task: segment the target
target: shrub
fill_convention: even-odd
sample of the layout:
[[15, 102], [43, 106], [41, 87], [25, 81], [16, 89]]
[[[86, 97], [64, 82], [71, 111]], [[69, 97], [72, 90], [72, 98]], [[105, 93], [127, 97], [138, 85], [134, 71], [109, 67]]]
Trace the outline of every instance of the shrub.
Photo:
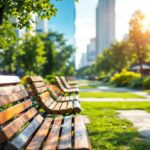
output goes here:
[[111, 79], [111, 83], [112, 81], [115, 85], [116, 83], [116, 86], [130, 86], [133, 81], [136, 80], [140, 80], [142, 78], [141, 75], [141, 74], [129, 71], [128, 71], [124, 69], [121, 73], [116, 73]]
[[55, 75], [53, 74], [49, 74], [51, 75], [46, 75], [46, 77], [45, 78], [48, 83], [55, 84]]
[[149, 89], [150, 89], [150, 77], [148, 76], [149, 77], [145, 77], [143, 83], [144, 88]]
[[142, 88], [143, 86], [143, 80], [145, 79], [142, 78], [138, 78], [140, 79], [135, 79], [131, 81], [130, 87], [135, 88]]

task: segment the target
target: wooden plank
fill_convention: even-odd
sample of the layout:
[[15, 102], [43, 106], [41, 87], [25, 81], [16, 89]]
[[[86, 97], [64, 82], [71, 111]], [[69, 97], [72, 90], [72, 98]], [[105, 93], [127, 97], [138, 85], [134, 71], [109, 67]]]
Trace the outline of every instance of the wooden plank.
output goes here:
[[0, 75], [0, 85], [7, 85], [16, 84], [20, 82], [20, 81], [19, 77], [15, 76], [14, 76]]
[[43, 81], [43, 78], [40, 76], [31, 76], [26, 79], [28, 82], [38, 82]]
[[68, 84], [63, 76], [61, 76], [60, 79], [65, 87], [69, 89], [71, 88]]
[[79, 100], [79, 95], [74, 95], [74, 99], [77, 100]]
[[60, 131], [61, 127], [61, 125], [63, 118], [61, 117], [56, 117], [50, 131], [48, 136], [44, 144], [42, 149], [45, 150], [55, 150], [56, 149], [58, 144]]
[[58, 98], [57, 96], [57, 101], [63, 101], [64, 97], [63, 96], [59, 96]]
[[61, 113], [61, 108], [60, 110], [62, 103], [63, 102], [57, 102], [56, 105], [52, 111], [54, 113]]
[[84, 121], [82, 117], [83, 116], [78, 115], [74, 117], [74, 139], [75, 137], [74, 141], [75, 139], [74, 145], [75, 143], [74, 148], [75, 149], [84, 149], [88, 150], [92, 148], [91, 147], [88, 137]]
[[22, 99], [28, 96], [28, 95], [27, 91], [20, 91], [22, 92], [14, 93], [13, 93], [9, 95], [4, 95], [0, 96], [0, 106], [3, 106], [8, 104]]
[[33, 92], [36, 94], [41, 94], [42, 92], [46, 92], [48, 90], [46, 86], [44, 86], [39, 88], [33, 89]]
[[54, 101], [53, 101], [48, 108], [52, 111], [53, 111], [57, 103]]
[[16, 116], [27, 108], [31, 106], [32, 104], [31, 100], [27, 100], [27, 101], [21, 103], [9, 108], [8, 109], [1, 112], [0, 113], [0, 124], [2, 124], [14, 117]]
[[81, 112], [81, 107], [79, 101], [74, 100], [76, 101], [74, 101], [74, 104], [73, 108], [74, 106], [74, 111], [78, 113]]
[[33, 108], [31, 109], [19, 117], [15, 120], [4, 127], [2, 129], [0, 132], [0, 142], [2, 142], [6, 141], [6, 140], [11, 138], [17, 131], [19, 131], [22, 126], [26, 123], [33, 117], [37, 114], [37, 112], [35, 108]]
[[62, 130], [59, 143], [58, 145], [58, 149], [64, 150], [69, 149], [73, 149], [72, 146], [72, 134], [71, 136], [72, 130], [72, 117], [70, 116], [66, 116], [68, 117], [64, 117], [64, 121]]
[[69, 100], [67, 108], [67, 112], [71, 113], [73, 110], [73, 103], [74, 102], [70, 101]]
[[48, 134], [51, 124], [53, 119], [51, 118], [46, 118], [41, 126], [34, 136], [34, 137], [27, 147], [26, 146], [26, 150], [39, 150], [41, 147], [43, 142]]
[[63, 102], [61, 106], [61, 113], [64, 114], [67, 112], [67, 102]]
[[38, 95], [38, 99], [40, 99], [41, 100], [46, 98], [50, 96], [49, 92], [48, 91], [43, 93], [39, 96]]
[[6, 86], [0, 87], [0, 96], [4, 95], [8, 95], [14, 93], [20, 92], [25, 90], [25, 87], [22, 85], [17, 85], [13, 86], [9, 85], [10, 86]]
[[19, 150], [23, 148], [27, 143], [30, 139], [31, 137], [42, 123], [44, 119], [43, 118], [41, 115], [37, 115], [39, 116], [36, 116], [32, 122], [17, 136], [11, 141], [11, 144]]
[[44, 82], [33, 82], [35, 83], [31, 83], [30, 85], [32, 89], [40, 88], [41, 87], [46, 86]]

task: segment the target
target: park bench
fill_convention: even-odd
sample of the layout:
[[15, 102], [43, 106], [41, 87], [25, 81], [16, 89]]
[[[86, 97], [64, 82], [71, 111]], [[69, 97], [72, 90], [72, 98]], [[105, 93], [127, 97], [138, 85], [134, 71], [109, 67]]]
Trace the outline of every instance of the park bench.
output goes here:
[[62, 99], [64, 100], [59, 99], [58, 101], [55, 101], [50, 94], [46, 85], [43, 80], [43, 78], [39, 76], [35, 77], [28, 76], [27, 81], [29, 83], [33, 93], [34, 93], [34, 95], [39, 102], [41, 107], [48, 113], [57, 114], [66, 115], [64, 114], [79, 113], [81, 111], [80, 102], [77, 100], [76, 99], [72, 100], [74, 98], [70, 98], [70, 100], [68, 95], [68, 97], [64, 97], [62, 98], [67, 98], [69, 99]]
[[83, 118], [79, 115], [73, 116], [64, 116], [66, 117], [61, 116], [53, 117], [54, 118], [48, 117], [45, 113], [45, 115], [40, 114], [37, 109], [33, 107], [32, 102], [26, 90], [23, 85], [19, 85], [20, 79], [17, 77], [0, 76], [0, 149], [3, 150], [7, 149], [8, 150], [19, 150], [23, 149], [28, 150], [56, 150], [54, 149], [63, 150], [72, 149], [79, 150], [83, 149], [90, 150], [91, 148]]
[[77, 83], [76, 85], [74, 84], [69, 84], [64, 76], [61, 76], [59, 77], [65, 87], [69, 89], [73, 88], [77, 88], [78, 89]]
[[59, 102], [59, 101], [63, 102], [61, 101], [71, 101], [78, 100], [79, 102], [79, 95], [77, 94], [72, 95], [68, 95], [68, 96], [63, 94], [63, 93], [56, 85], [48, 84], [47, 87], [49, 88], [51, 96], [55, 99], [55, 101]]
[[55, 79], [57, 84], [64, 93], [69, 94], [75, 93], [79, 93], [79, 89], [77, 88], [71, 88], [73, 87], [67, 88], [64, 84], [64, 82], [63, 84], [60, 78], [56, 76]]

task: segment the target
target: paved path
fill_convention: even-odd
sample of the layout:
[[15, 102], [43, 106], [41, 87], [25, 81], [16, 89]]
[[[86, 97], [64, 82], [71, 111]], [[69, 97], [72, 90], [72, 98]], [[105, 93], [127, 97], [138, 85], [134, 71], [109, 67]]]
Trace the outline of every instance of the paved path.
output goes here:
[[125, 98], [127, 99], [123, 98], [80, 98], [80, 101], [85, 102], [150, 102], [150, 98]]
[[150, 114], [148, 112], [141, 110], [120, 110], [122, 111], [118, 111], [119, 115], [120, 118], [130, 120], [128, 121], [132, 122], [133, 126], [136, 128], [137, 128], [138, 131], [142, 136], [143, 137], [147, 140], [150, 141]]

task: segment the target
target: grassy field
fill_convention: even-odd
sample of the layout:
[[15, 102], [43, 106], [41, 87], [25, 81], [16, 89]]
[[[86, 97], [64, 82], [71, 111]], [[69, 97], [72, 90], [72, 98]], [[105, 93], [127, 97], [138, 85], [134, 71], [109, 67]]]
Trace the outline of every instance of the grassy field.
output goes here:
[[117, 113], [116, 110], [137, 109], [142, 109], [146, 110], [150, 112], [150, 103], [148, 102], [135, 102], [137, 103], [131, 102], [126, 103], [128, 102], [121, 103], [123, 102], [105, 103], [100, 103], [82, 102], [81, 104], [84, 110], [83, 110], [82, 114], [88, 116], [91, 122], [87, 127], [89, 134], [91, 143], [94, 150], [150, 150], [150, 143], [147, 142], [143, 140], [142, 139], [139, 134], [130, 122], [121, 119], [117, 117]]
[[137, 95], [133, 93], [127, 92], [80, 92], [80, 97], [83, 98], [144, 98], [144, 97]]

